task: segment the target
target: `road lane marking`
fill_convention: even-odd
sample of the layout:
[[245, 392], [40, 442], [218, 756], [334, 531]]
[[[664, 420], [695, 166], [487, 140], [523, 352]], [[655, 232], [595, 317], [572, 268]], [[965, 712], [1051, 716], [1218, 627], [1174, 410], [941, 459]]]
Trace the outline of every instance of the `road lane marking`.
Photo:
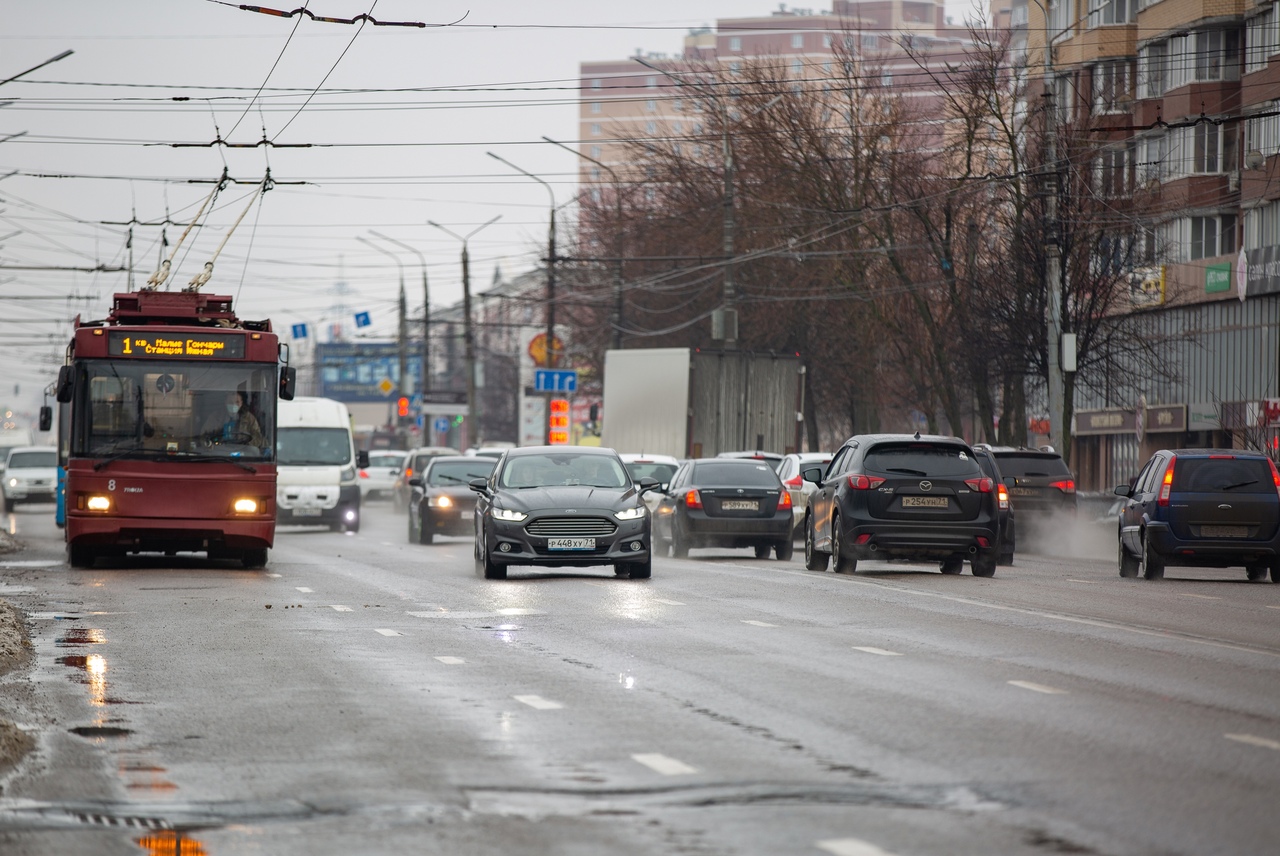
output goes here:
[[1068, 691], [1045, 685], [1026, 681], [1010, 680], [1007, 683], [1013, 686], [1044, 694], [1068, 694]]
[[1222, 597], [1214, 596], [1210, 596], [1188, 593], [1176, 593], [1179, 595], [1177, 596], [1210, 600], [1218, 600]]
[[331, 605], [332, 609], [339, 612], [351, 612], [353, 611], [351, 607], [343, 605]]
[[696, 773], [697, 769], [682, 762], [659, 753], [641, 753], [631, 755], [632, 759], [641, 764], [660, 774], [669, 776], [680, 775], [687, 775]]
[[443, 664], [450, 665], [457, 665], [464, 664], [466, 661], [462, 658], [454, 656], [436, 656], [435, 659]]
[[499, 618], [513, 616], [542, 615], [546, 613], [537, 610], [513, 608], [494, 611], [453, 611], [443, 610], [421, 611], [406, 611], [408, 615], [420, 618], [439, 618], [470, 619]]
[[766, 622], [754, 620], [742, 620], [742, 624], [743, 623], [755, 626], [764, 627], [776, 627], [779, 625], [771, 624]]
[[399, 637], [405, 635], [392, 629], [376, 628], [375, 631], [379, 634], [388, 637]]
[[654, 601], [658, 603], [667, 604], [665, 605], [682, 606], [687, 604], [677, 601], [659, 598], [655, 598]]
[[564, 708], [563, 704], [543, 698], [537, 695], [514, 695], [514, 699], [535, 709], [542, 710], [550, 710]]
[[847, 839], [836, 839], [815, 842], [815, 846], [836, 856], [894, 856], [894, 855], [871, 843], [859, 839], [849, 838]]
[[1279, 606], [1270, 605], [1265, 608], [1280, 610], [1280, 606]]
[[282, 578], [283, 575], [278, 573], [267, 573], [263, 576], [270, 578], [276, 578], [274, 579]]
[[598, 587], [607, 587], [606, 583], [595, 581], [584, 581], [586, 585]]
[[1083, 580], [1071, 578], [1066, 578], [1066, 581], [1071, 582], [1091, 584], [1094, 584], [1098, 581], [1090, 580]]
[[306, 587], [300, 587], [296, 587], [296, 591], [303, 593], [313, 593], [313, 589]]
[[875, 647], [865, 646], [853, 646], [854, 650], [858, 650], [866, 653], [883, 656], [904, 656], [901, 653]]
[[1280, 741], [1270, 739], [1248, 734], [1235, 734], [1229, 733], [1224, 735], [1224, 738], [1238, 742], [1273, 750], [1280, 751]]

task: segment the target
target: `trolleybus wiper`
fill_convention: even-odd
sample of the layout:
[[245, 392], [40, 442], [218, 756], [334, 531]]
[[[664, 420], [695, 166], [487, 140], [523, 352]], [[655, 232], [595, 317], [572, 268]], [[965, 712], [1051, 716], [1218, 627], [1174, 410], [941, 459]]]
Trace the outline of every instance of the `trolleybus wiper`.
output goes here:
[[257, 474], [257, 469], [243, 462], [227, 456], [205, 455], [196, 455], [194, 456], [184, 456], [177, 459], [183, 462], [196, 462], [200, 463], [223, 462], [235, 465], [243, 469], [252, 474]]
[[93, 468], [95, 472], [99, 471], [114, 462], [122, 459], [130, 455], [143, 450], [142, 445], [138, 445], [131, 448], [126, 449], [94, 463]]

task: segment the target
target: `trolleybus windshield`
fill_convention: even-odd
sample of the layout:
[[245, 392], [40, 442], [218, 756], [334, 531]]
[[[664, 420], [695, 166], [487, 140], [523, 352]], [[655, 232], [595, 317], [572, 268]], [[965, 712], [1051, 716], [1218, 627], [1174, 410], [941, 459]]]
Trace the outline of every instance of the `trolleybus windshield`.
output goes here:
[[231, 457], [248, 461], [272, 461], [275, 455], [277, 366], [273, 363], [210, 364], [185, 361], [88, 359], [77, 363], [76, 399], [71, 438], [72, 456], [104, 458], [183, 459], [198, 457]]

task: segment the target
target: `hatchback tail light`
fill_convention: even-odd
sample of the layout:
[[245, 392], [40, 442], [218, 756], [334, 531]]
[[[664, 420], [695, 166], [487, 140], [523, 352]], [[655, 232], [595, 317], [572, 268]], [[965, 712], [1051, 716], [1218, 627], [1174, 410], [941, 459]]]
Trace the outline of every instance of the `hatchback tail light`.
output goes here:
[[1275, 462], [1268, 458], [1268, 462], [1270, 467], [1274, 483], [1278, 494], [1280, 494], [1280, 470], [1278, 470]]
[[885, 482], [885, 478], [858, 474], [851, 474], [848, 478], [849, 487], [854, 490], [871, 490], [876, 488]]
[[1166, 507], [1169, 505], [1169, 500], [1174, 473], [1175, 458], [1171, 458], [1164, 473], [1157, 501], [1157, 506]]
[[1069, 479], [1065, 480], [1061, 480], [1050, 483], [1050, 487], [1058, 489], [1067, 494], [1074, 494], [1076, 491], [1076, 485], [1074, 480]]
[[687, 508], [696, 509], [702, 509], [703, 505], [699, 491], [695, 489], [687, 491], [685, 498], [685, 503]]
[[1003, 511], [1009, 509], [1009, 495], [1007, 486], [1000, 482], [997, 487], [999, 509]]
[[790, 493], [784, 489], [779, 496], [778, 510], [791, 510], [793, 507], [793, 502]]
[[994, 489], [994, 480], [989, 477], [973, 478], [965, 480], [965, 484], [972, 490], [979, 493], [991, 493]]
[[783, 482], [785, 486], [797, 488], [801, 487], [803, 483], [803, 478], [800, 474]]
[[358, 471], [359, 478], [365, 479], [369, 478], [367, 471], [362, 469]]

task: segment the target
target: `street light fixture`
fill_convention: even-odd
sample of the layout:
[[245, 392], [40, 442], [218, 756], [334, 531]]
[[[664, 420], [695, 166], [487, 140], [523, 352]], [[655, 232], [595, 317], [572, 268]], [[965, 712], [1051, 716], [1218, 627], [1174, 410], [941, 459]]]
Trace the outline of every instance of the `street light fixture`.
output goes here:
[[501, 215], [497, 215], [474, 229], [465, 236], [461, 236], [444, 226], [429, 220], [428, 224], [459, 240], [462, 244], [461, 258], [463, 293], [464, 331], [464, 353], [466, 368], [468, 423], [467, 431], [469, 444], [479, 446], [480, 434], [476, 405], [476, 365], [469, 271], [468, 240], [481, 230], [501, 219]]
[[404, 267], [398, 256], [361, 236], [357, 236], [356, 240], [391, 258], [395, 263], [399, 271], [399, 307], [398, 346], [399, 392], [402, 396], [410, 393], [407, 375], [406, 320], [406, 301], [404, 277]]
[[414, 247], [371, 229], [371, 234], [385, 241], [389, 242], [409, 251], [418, 256], [422, 271], [423, 307], [423, 338], [421, 354], [421, 390], [424, 396], [424, 405], [426, 394], [431, 388], [430, 370], [429, 329], [430, 318], [428, 277], [426, 261], [424, 255]]

